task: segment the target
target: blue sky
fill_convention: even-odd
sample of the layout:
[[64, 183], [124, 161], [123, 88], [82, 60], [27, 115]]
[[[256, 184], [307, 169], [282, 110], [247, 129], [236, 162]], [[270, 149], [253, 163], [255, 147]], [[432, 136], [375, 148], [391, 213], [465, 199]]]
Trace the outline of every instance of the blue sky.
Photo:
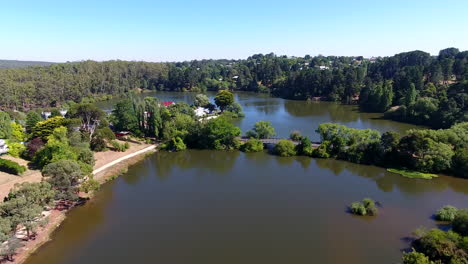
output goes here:
[[456, 47], [462, 50], [468, 50], [468, 0], [385, 0], [321, 0], [258, 1], [252, 0], [221, 1], [209, 0], [188, 1], [178, 0], [155, 1], [145, 0], [112, 1], [66, 0], [58, 1], [52, 0], [0, 0], [0, 59], [38, 60], [62, 62], [91, 59], [100, 61], [114, 59], [156, 61], [176, 61], [209, 58], [245, 58], [256, 53], [270, 53], [301, 56], [305, 54], [382, 56], [418, 49], [437, 54], [441, 48]]

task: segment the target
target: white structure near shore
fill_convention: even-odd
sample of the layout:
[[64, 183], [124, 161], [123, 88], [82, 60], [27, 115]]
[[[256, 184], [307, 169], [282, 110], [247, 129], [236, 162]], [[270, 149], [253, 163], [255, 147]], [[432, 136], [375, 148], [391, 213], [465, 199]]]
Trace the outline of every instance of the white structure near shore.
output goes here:
[[0, 155], [5, 154], [8, 152], [8, 145], [7, 145], [5, 140], [4, 139], [0, 139]]

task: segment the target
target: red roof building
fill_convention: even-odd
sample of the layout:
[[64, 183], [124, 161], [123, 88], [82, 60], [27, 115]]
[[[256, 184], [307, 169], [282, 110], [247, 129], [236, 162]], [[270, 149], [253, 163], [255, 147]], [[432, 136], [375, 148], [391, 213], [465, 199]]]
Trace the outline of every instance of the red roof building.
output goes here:
[[163, 101], [163, 105], [166, 107], [167, 107], [174, 104], [174, 102], [168, 101], [164, 102]]

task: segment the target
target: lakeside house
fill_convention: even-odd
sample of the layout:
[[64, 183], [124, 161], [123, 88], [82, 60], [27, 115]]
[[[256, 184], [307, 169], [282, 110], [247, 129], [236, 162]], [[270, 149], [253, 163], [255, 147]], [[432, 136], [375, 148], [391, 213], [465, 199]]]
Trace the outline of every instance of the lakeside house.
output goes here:
[[162, 102], [162, 105], [165, 107], [167, 107], [171, 105], [176, 104], [172, 101], [166, 101]]
[[5, 140], [4, 139], [0, 139], [0, 155], [5, 154], [7, 153], [9, 149], [8, 150], [8, 145], [7, 145]]

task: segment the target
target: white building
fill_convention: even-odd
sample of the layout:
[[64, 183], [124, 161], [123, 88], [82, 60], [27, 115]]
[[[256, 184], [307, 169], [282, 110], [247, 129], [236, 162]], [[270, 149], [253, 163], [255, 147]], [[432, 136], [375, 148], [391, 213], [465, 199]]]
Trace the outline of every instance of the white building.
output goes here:
[[210, 111], [208, 109], [201, 107], [199, 107], [194, 110], [196, 116], [199, 117], [203, 117], [207, 115], [207, 113], [208, 115]]
[[8, 151], [8, 146], [5, 141], [4, 139], [0, 139], [0, 155], [2, 154], [6, 154]]

